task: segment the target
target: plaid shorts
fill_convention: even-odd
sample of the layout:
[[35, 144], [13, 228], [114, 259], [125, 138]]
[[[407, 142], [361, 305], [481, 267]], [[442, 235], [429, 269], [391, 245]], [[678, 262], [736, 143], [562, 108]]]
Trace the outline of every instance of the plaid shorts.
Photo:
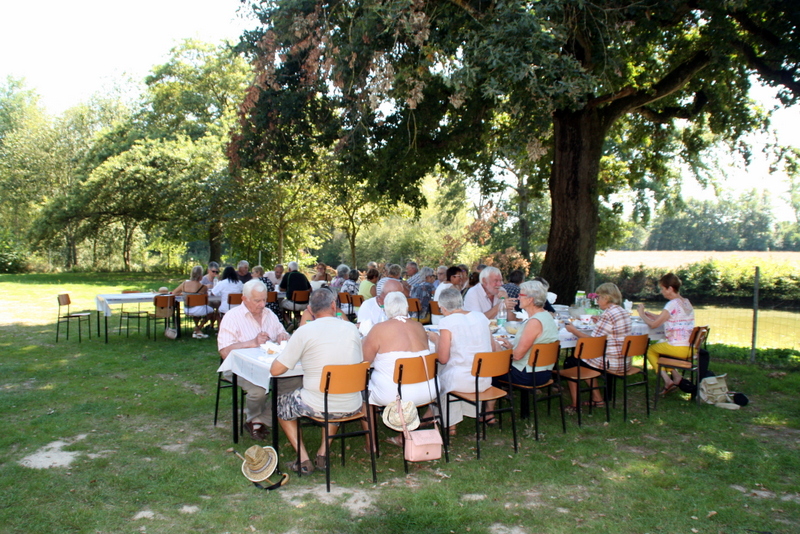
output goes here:
[[[301, 387], [289, 393], [278, 396], [277, 409], [277, 414], [279, 419], [286, 420], [294, 420], [300, 417], [308, 416], [320, 419], [324, 419], [324, 413], [316, 410], [304, 403], [301, 397]], [[328, 415], [333, 419], [348, 417], [360, 413], [360, 409], [353, 412], [345, 413], [339, 413], [333, 412]]]

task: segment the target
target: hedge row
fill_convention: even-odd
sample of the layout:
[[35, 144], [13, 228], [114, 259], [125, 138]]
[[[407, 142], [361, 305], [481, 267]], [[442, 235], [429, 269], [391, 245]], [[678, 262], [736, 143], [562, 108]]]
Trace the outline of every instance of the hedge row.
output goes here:
[[[795, 305], [800, 301], [800, 268], [790, 262], [780, 262], [751, 259], [709, 260], [680, 267], [672, 271], [683, 281], [681, 292], [697, 303], [752, 301], [756, 266], [760, 266], [759, 301]], [[646, 300], [661, 298], [657, 280], [668, 271], [644, 266], [634, 267], [625, 266], [620, 269], [605, 269], [596, 271], [597, 284], [611, 281], [619, 287], [625, 298], [633, 300]]]

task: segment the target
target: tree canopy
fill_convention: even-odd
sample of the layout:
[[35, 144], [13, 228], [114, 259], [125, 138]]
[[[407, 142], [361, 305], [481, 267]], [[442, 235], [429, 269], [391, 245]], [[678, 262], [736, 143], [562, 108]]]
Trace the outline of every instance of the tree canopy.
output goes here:
[[228, 151], [235, 168], [268, 168], [289, 178], [297, 161], [314, 162], [313, 145], [334, 147], [344, 172], [378, 193], [421, 206], [420, 179], [437, 166], [490, 180], [499, 153], [514, 154], [519, 167], [538, 179], [528, 186], [539, 191], [546, 186], [553, 201], [544, 274], [562, 295], [590, 288], [602, 206], [619, 189], [638, 188], [639, 213], [646, 214], [652, 203], [670, 200], [679, 188], [678, 176], [661, 172], [667, 160], [681, 157], [699, 172], [702, 152], [718, 139], [732, 142], [761, 123], [746, 97], [752, 75], [777, 88], [784, 105], [795, 105], [799, 91], [798, 3], [787, 0], [739, 1], [657, 0], [646, 3], [618, 0], [595, 4], [568, 0], [411, 2], [282, 0], [251, 3], [263, 26], [245, 34], [240, 48], [250, 56], [257, 73], [241, 111], [240, 125]]

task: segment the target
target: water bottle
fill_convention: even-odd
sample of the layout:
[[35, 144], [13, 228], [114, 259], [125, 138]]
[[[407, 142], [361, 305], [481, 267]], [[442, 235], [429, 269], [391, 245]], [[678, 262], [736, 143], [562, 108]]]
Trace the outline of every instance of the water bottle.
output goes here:
[[496, 319], [499, 328], [503, 328], [506, 322], [507, 316], [507, 312], [505, 298], [500, 297], [500, 307], [497, 314]]
[[342, 312], [338, 311], [336, 313], [336, 318], [340, 320], [344, 319], [343, 318]]

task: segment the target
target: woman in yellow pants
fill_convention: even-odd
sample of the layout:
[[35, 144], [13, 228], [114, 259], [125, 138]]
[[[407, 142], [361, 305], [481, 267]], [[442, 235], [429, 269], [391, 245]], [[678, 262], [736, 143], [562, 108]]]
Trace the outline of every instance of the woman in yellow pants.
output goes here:
[[[688, 360], [691, 356], [690, 337], [695, 324], [693, 308], [689, 300], [680, 296], [681, 280], [672, 273], [668, 273], [659, 280], [659, 284], [662, 294], [668, 301], [661, 313], [657, 315], [645, 311], [643, 303], [638, 305], [638, 312], [643, 321], [652, 329], [664, 324], [667, 341], [651, 345], [647, 353], [648, 361], [653, 369], [657, 369], [657, 360], [661, 355]], [[665, 386], [660, 395], [664, 395], [677, 389], [682, 377], [677, 369], [671, 369], [672, 375], [666, 369], [662, 369], [662, 374]]]

